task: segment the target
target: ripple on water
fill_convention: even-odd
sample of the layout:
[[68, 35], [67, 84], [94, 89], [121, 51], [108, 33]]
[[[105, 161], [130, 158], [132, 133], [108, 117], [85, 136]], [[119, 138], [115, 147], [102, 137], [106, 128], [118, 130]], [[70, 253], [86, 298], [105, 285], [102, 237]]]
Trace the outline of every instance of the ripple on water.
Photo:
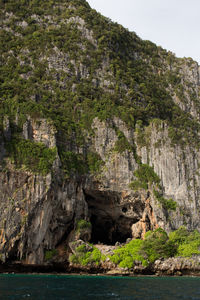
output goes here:
[[101, 300], [105, 299], [126, 300], [178, 300], [200, 300], [200, 278], [194, 277], [140, 277], [120, 277], [76, 276], [32, 275], [0, 275], [0, 300], [16, 300], [20, 299], [41, 300], [90, 300]]

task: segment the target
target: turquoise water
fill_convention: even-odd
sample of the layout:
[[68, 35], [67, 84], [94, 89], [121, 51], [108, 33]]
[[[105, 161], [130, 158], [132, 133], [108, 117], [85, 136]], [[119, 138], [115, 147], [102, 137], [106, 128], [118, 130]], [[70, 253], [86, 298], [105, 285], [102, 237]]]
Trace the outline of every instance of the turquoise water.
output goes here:
[[62, 300], [66, 299], [73, 300], [99, 300], [103, 299], [124, 300], [173, 300], [177, 299], [196, 300], [200, 300], [200, 278], [194, 277], [160, 277], [133, 277], [133, 278], [85, 276], [76, 276], [32, 275], [0, 275], [0, 300], [14, 299], [44, 300]]

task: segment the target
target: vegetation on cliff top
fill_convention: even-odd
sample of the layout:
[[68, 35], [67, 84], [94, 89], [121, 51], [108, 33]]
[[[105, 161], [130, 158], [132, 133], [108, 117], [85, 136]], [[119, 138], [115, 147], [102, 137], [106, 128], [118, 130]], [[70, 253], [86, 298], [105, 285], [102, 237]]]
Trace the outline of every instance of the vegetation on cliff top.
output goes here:
[[[134, 128], [137, 121], [141, 120], [144, 126], [148, 125], [152, 119], [156, 118], [166, 121], [170, 127], [170, 136], [173, 142], [185, 143], [189, 142], [199, 146], [199, 138], [197, 134], [199, 127], [198, 122], [188, 113], [182, 111], [172, 99], [171, 89], [177, 92], [183, 91], [185, 87], [177, 70], [181, 62], [168, 52], [148, 41], [143, 41], [134, 33], [111, 21], [90, 8], [86, 1], [69, 1], [55, 0], [49, 1], [27, 0], [9, 1], [0, 1], [1, 28], [0, 35], [0, 102], [1, 128], [3, 124], [3, 115], [9, 116], [10, 121], [14, 123], [17, 115], [19, 128], [23, 124], [27, 114], [35, 118], [44, 117], [52, 120], [58, 131], [57, 140], [59, 151], [69, 151], [66, 144], [70, 142], [73, 148], [82, 147], [85, 142], [85, 130], [91, 131], [91, 123], [95, 116], [102, 120], [111, 119], [115, 116], [119, 116], [130, 126]], [[123, 151], [122, 143], [119, 142], [116, 147]], [[63, 154], [63, 161], [67, 160], [65, 154]]]

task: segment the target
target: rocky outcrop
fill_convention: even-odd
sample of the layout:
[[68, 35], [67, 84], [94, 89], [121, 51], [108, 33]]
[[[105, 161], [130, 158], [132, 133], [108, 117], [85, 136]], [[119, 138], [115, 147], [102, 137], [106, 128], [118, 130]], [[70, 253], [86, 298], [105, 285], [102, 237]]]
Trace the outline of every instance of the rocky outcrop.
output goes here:
[[174, 275], [178, 276], [185, 275], [199, 275], [200, 273], [200, 257], [196, 255], [196, 257], [187, 258], [179, 257], [174, 258], [170, 258], [163, 260], [158, 260], [154, 262], [153, 269], [154, 271], [157, 276], [166, 275]]

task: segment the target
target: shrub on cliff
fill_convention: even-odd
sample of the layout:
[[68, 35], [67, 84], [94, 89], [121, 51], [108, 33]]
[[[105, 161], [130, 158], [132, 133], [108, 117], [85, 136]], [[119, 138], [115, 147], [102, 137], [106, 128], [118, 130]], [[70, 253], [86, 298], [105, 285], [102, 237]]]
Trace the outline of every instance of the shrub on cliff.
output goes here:
[[185, 243], [180, 245], [179, 246], [177, 250], [177, 255], [175, 256], [190, 257], [194, 255], [199, 255], [200, 253], [199, 248], [200, 250], [200, 240], [195, 240], [197, 241], [193, 241], [189, 243]]
[[169, 239], [178, 246], [179, 245], [183, 243], [187, 240], [190, 233], [189, 232], [184, 226], [181, 226], [180, 228], [174, 231], [169, 234]]
[[90, 222], [83, 219], [81, 219], [77, 221], [76, 226], [76, 230], [91, 229], [92, 226]]
[[[82, 244], [75, 249], [75, 253], [70, 256], [70, 262], [72, 263], [79, 264], [83, 266], [94, 264], [98, 266], [102, 260], [103, 262], [105, 258], [102, 254], [101, 251], [92, 245], [84, 244]], [[88, 249], [88, 245], [89, 247], [89, 252]]]
[[137, 190], [141, 188], [147, 190], [149, 184], [152, 185], [152, 184], [159, 185], [160, 181], [160, 180], [159, 176], [155, 173], [153, 167], [150, 166], [146, 164], [141, 164], [138, 169], [134, 172], [134, 176], [138, 179], [130, 183], [130, 188], [134, 189], [132, 190]]
[[175, 255], [176, 251], [176, 247], [174, 243], [168, 239], [167, 233], [163, 229], [159, 228], [154, 231], [150, 231], [146, 233], [144, 240], [137, 239], [133, 240], [129, 243], [124, 246], [119, 248], [114, 251], [114, 255], [110, 256], [111, 261], [116, 264], [123, 268], [129, 268], [129, 269], [134, 267], [134, 261], [140, 261], [143, 266], [147, 266], [149, 263], [153, 263], [156, 259], [170, 257]]
[[153, 263], [156, 259], [163, 258], [171, 257], [175, 255], [176, 251], [176, 247], [174, 243], [170, 240], [169, 241], [167, 233], [161, 228], [159, 228], [154, 231], [150, 231], [146, 233], [144, 241], [141, 250], [141, 254], [151, 263]]
[[51, 249], [53, 250], [47, 250], [45, 253], [45, 257], [44, 257], [46, 261], [48, 261], [52, 259], [52, 258], [58, 254], [58, 251], [55, 249]]
[[176, 200], [175, 202], [172, 198], [168, 199], [164, 198], [162, 195], [162, 193], [154, 189], [153, 192], [154, 195], [157, 200], [163, 207], [165, 209], [169, 211], [171, 210], [172, 211], [176, 211], [177, 205]]
[[200, 233], [196, 230], [190, 232], [183, 226], [182, 226], [177, 230], [175, 231], [170, 233], [169, 236], [170, 241], [175, 244], [177, 248], [176, 255], [177, 256], [187, 257], [191, 257], [193, 255], [199, 255], [200, 253]]
[[136, 240], [133, 240], [129, 243], [124, 246], [119, 248], [114, 251], [114, 255], [110, 256], [110, 260], [114, 263], [119, 265], [120, 267], [125, 268], [130, 268], [134, 267], [134, 262], [137, 261], [141, 261], [144, 266], [145, 266], [148, 264], [146, 259], [140, 253], [143, 243], [143, 241], [138, 239], [134, 239]]

